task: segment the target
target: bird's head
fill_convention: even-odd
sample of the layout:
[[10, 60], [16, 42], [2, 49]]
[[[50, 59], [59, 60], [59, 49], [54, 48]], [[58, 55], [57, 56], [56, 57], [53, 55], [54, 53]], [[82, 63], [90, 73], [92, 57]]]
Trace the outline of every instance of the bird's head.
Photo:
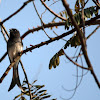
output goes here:
[[20, 34], [18, 30], [13, 28], [8, 30], [10, 30], [10, 37], [15, 38], [13, 37], [17, 38], [15, 37], [20, 37]]

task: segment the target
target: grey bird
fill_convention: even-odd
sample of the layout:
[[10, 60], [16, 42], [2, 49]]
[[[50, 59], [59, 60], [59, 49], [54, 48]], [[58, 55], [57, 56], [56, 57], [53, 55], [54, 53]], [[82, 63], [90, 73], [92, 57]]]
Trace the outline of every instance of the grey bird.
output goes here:
[[[13, 62], [16, 57], [17, 55], [18, 57], [18, 55], [23, 49], [23, 45], [22, 41], [20, 37], [20, 34], [18, 30], [13, 28], [14, 29], [10, 29], [10, 37], [7, 43], [7, 50], [10, 62], [11, 64]], [[13, 75], [11, 84], [8, 90], [9, 91], [14, 88], [15, 85], [17, 84], [17, 85], [23, 92], [23, 89], [22, 89], [19, 77], [18, 68], [19, 61], [20, 59], [14, 64], [13, 69]]]

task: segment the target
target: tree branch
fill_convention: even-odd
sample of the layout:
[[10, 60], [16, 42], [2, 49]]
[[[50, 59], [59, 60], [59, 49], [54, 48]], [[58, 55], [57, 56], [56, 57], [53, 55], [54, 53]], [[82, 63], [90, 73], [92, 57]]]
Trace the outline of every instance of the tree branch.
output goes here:
[[7, 56], [7, 52], [1, 57], [0, 62]]
[[[5, 32], [8, 37], [9, 37], [9, 34], [3, 24], [2, 23], [1, 27]], [[0, 20], [0, 22], [1, 22], [1, 21]]]
[[38, 16], [41, 22], [41, 25], [44, 32], [49, 39], [50, 37], [49, 36], [44, 29], [44, 25], [43, 27], [44, 23], [39, 14], [36, 8], [34, 1], [33, 0], [33, 5]]
[[100, 6], [100, 4], [94, 0], [92, 0], [99, 8]]
[[14, 60], [9, 66], [1, 77], [0, 79], [0, 83], [2, 83], [3, 80], [6, 76], [12, 67], [18, 60], [21, 56], [22, 55], [18, 56], [14, 59]]
[[32, 1], [34, 0], [29, 0], [25, 2], [24, 3], [17, 11], [16, 11], [8, 17], [1, 22], [0, 21], [0, 25], [1, 25], [12, 17], [22, 10], [26, 5]]
[[85, 38], [85, 21], [84, 14], [84, 10], [85, 4], [84, 6], [85, 2], [86, 1], [82, 0], [82, 5], [81, 3], [82, 9], [82, 18], [83, 30], [84, 40]]
[[57, 14], [48, 7], [43, 1], [44, 0], [40, 0], [41, 2], [45, 7], [48, 11], [49, 11], [55, 16], [61, 19], [62, 20], [66, 21], [67, 19]]
[[[100, 24], [100, 20], [96, 20], [97, 19], [100, 17], [100, 15], [97, 16], [93, 18], [91, 18], [92, 19], [85, 22], [85, 25], [97, 25], [97, 24]], [[77, 30], [75, 28], [71, 30], [62, 34], [62, 35], [59, 35], [59, 37], [58, 36], [54, 38], [54, 40], [53, 41], [60, 39], [71, 34]], [[65, 22], [58, 22], [58, 23], [49, 23], [49, 24], [46, 24], [44, 25], [44, 28], [54, 27], [54, 26], [62, 26], [65, 25]], [[24, 38], [30, 33], [32, 32], [32, 33], [36, 31], [38, 31], [42, 29], [42, 26], [39, 26], [39, 27], [29, 30], [23, 34], [21, 37], [22, 39]], [[0, 62], [6, 57], [7, 54], [7, 52], [1, 57]], [[44, 44], [42, 46], [46, 44], [53, 42], [50, 40], [45, 43], [45, 42], [43, 42]], [[39, 46], [40, 47], [41, 43], [34, 47], [37, 48]], [[79, 27], [82, 27], [82, 25], [79, 25]], [[96, 21], [95, 20], [96, 20]], [[57, 38], [58, 37], [58, 38]], [[30, 48], [29, 49], [30, 49]], [[29, 50], [30, 51], [30, 50]], [[28, 52], [28, 51], [27, 51]]]
[[29, 91], [30, 100], [32, 100], [32, 97], [30, 88], [28, 78], [23, 65], [22, 61], [20, 59], [20, 63], [22, 67], [25, 77], [28, 87]]
[[[95, 17], [90, 19], [91, 20], [85, 21], [85, 26], [86, 26], [89, 25], [87, 26], [91, 25], [95, 25], [100, 24], [100, 20], [96, 20], [99, 18], [100, 18], [100, 15], [99, 15]], [[42, 25], [44, 26], [45, 27], [44, 28], [48, 28], [56, 26], [64, 26], [66, 22], [58, 22], [54, 23], [50, 23]], [[23, 39], [25, 37], [30, 33], [32, 33], [36, 31], [42, 30], [43, 28], [42, 26], [39, 26], [39, 27], [32, 29], [29, 30], [23, 34], [21, 38]], [[82, 25], [82, 24], [80, 24], [79, 26], [81, 29]], [[75, 27], [74, 30], [76, 31]], [[72, 30], [73, 30], [73, 29], [72, 28]], [[66, 33], [67, 35], [67, 32]]]
[[64, 51], [64, 54], [68, 60], [70, 60], [72, 63], [80, 68], [88, 70], [91, 70], [91, 68], [86, 68], [73, 61], [69, 56], [68, 58], [68, 56]]
[[99, 24], [93, 31], [92, 33], [87, 36], [87, 40], [88, 39], [97, 31], [98, 28], [99, 30], [100, 26]]
[[86, 62], [89, 68], [91, 68], [91, 74], [92, 74], [94, 78], [96, 83], [97, 83], [97, 84], [100, 89], [100, 85], [99, 81], [96, 76], [91, 63], [88, 56], [86, 46], [85, 39], [83, 37], [82, 32], [81, 32], [79, 27], [76, 22], [75, 19], [74, 19], [68, 4], [66, 0], [62, 0], [62, 2], [65, 8], [66, 9], [69, 16], [72, 22], [72, 23], [76, 29], [78, 34], [79, 35], [82, 47], [83, 54]]

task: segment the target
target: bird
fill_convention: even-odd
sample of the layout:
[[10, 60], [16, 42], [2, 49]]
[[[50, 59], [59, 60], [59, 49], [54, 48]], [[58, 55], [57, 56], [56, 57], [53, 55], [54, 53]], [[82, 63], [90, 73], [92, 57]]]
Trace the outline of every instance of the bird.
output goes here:
[[[17, 56], [23, 51], [23, 45], [20, 35], [20, 33], [17, 29], [13, 28], [11, 29], [10, 30], [10, 35], [9, 39], [7, 43], [7, 51], [10, 62], [11, 64]], [[21, 83], [19, 78], [18, 67], [19, 61], [20, 59], [20, 57], [14, 65], [13, 68], [13, 74], [12, 81], [8, 90], [9, 91], [15, 87], [16, 84], [23, 92], [23, 88], [21, 87]]]

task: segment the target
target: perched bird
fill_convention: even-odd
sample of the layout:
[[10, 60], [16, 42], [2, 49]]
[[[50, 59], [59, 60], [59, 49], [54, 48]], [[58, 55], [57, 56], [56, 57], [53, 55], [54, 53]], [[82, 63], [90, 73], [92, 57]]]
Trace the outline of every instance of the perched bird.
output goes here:
[[[10, 62], [11, 64], [14, 60], [23, 49], [23, 45], [22, 40], [21, 40], [19, 31], [16, 29], [10, 29], [10, 37], [7, 43], [7, 50]], [[13, 75], [11, 84], [8, 90], [9, 92], [12, 88], [13, 90], [13, 88], [17, 83], [17, 85], [23, 92], [23, 89], [22, 89], [19, 77], [18, 68], [19, 60], [14, 64], [13, 69]]]

